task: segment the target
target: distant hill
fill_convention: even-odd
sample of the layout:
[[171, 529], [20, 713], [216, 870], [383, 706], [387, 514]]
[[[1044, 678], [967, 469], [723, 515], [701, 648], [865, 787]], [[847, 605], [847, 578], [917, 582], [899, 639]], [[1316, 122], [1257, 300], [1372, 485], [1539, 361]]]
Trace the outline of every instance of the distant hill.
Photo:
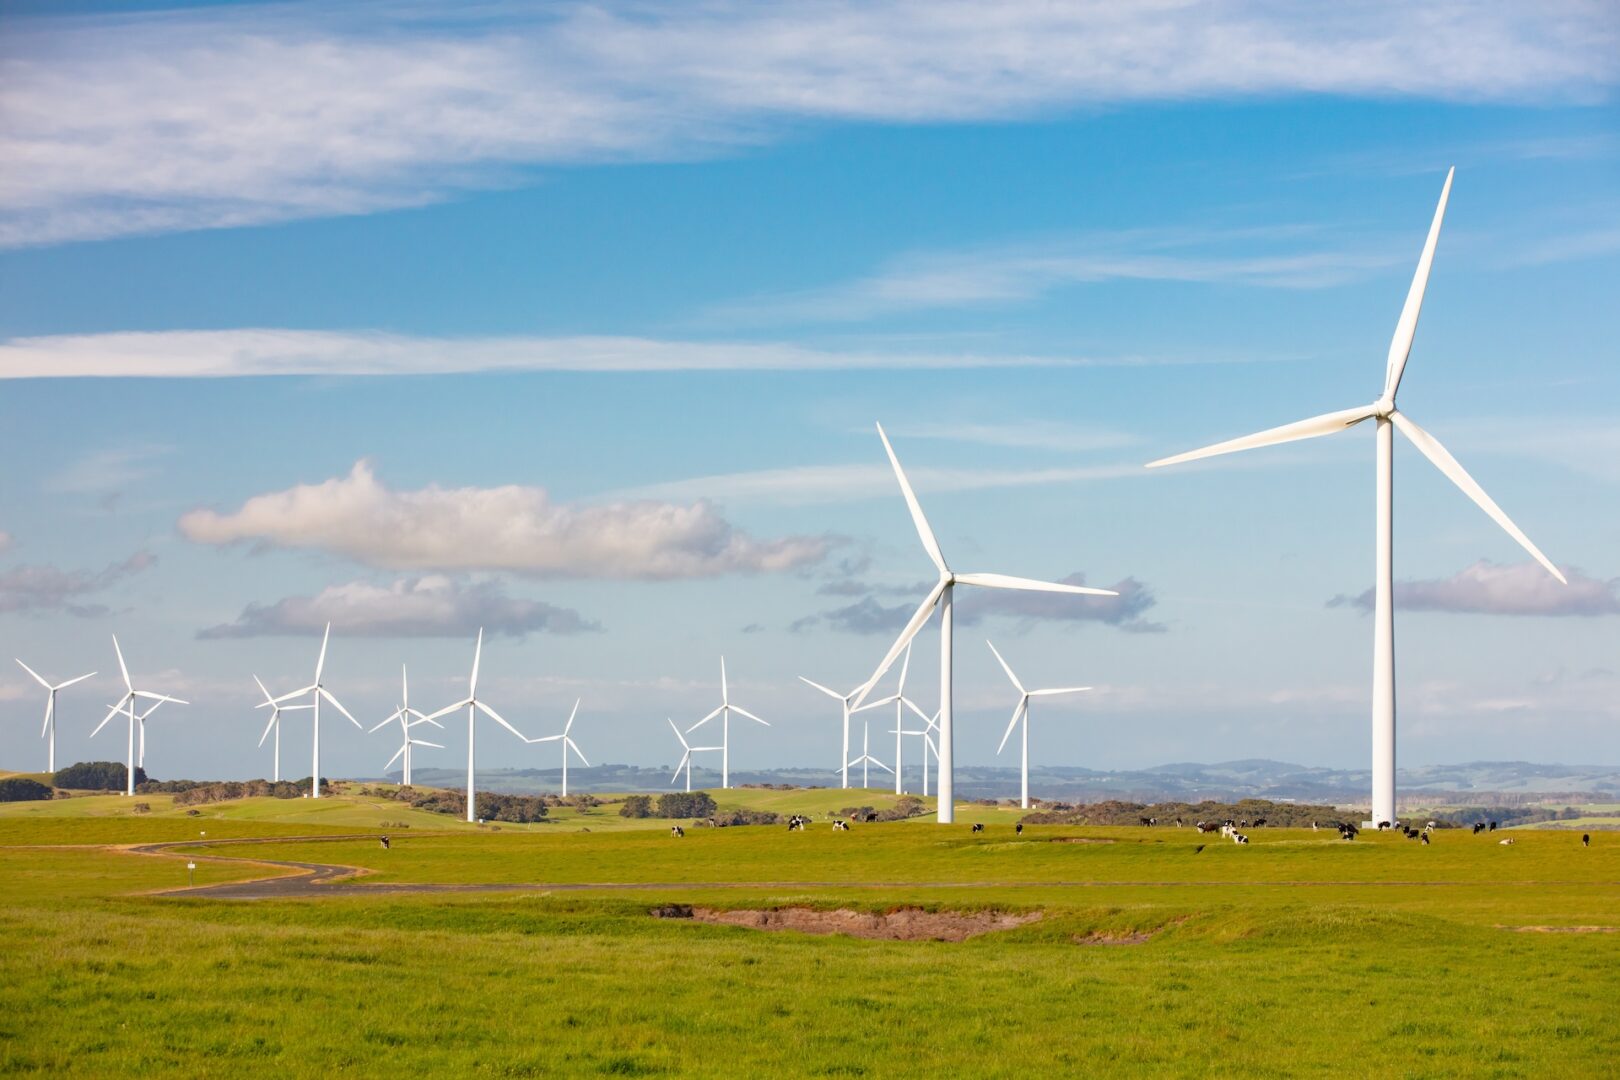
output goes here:
[[[1259, 758], [1209, 764], [1173, 763], [1137, 771], [1103, 771], [1074, 767], [1036, 767], [1031, 772], [1031, 789], [1043, 799], [1075, 802], [1114, 799], [1137, 801], [1261, 798], [1332, 803], [1364, 802], [1371, 784], [1369, 770], [1335, 770]], [[1594, 801], [1620, 800], [1620, 766], [1577, 766], [1520, 762], [1477, 762], [1400, 770], [1398, 783], [1403, 799], [1420, 793], [1468, 795], [1484, 802], [1578, 796]], [[582, 792], [669, 791], [671, 766], [648, 768], [624, 764], [569, 769], [570, 790]], [[1002, 798], [1017, 795], [1020, 776], [1015, 768], [968, 765], [957, 768], [956, 783], [959, 798]], [[479, 787], [492, 792], [526, 794], [556, 791], [560, 786], [560, 769], [480, 770]], [[822, 769], [732, 770], [733, 785], [789, 784], [802, 787], [838, 785], [838, 774]], [[465, 773], [459, 770], [415, 768], [415, 781], [426, 786], [461, 787]], [[693, 787], [718, 787], [719, 772], [694, 768]], [[914, 770], [908, 778], [908, 791], [917, 786]]]

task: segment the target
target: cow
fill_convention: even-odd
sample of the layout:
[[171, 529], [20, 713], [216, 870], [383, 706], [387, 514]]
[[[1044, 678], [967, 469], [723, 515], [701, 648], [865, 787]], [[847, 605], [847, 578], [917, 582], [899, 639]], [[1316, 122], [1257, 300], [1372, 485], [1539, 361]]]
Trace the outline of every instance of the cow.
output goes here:
[[1249, 838], [1245, 835], [1239, 832], [1234, 831], [1232, 835], [1233, 842], [1239, 844], [1249, 844]]
[[681, 825], [676, 824], [671, 826], [671, 833], [672, 837], [684, 837], [684, 830]]
[[1583, 834], [1581, 840], [1583, 847], [1588, 848], [1590, 847], [1590, 838], [1589, 834]]
[[1257, 828], [1265, 826], [1267, 819], [1265, 818], [1259, 818], [1254, 821], [1253, 825]]
[[1425, 846], [1430, 845], [1430, 837], [1428, 831], [1421, 832], [1421, 843]]
[[1391, 822], [1386, 820], [1377, 822], [1376, 827], [1378, 831], [1383, 831], [1391, 828]]
[[1024, 826], [1022, 822], [1020, 822], [1015, 825], [1015, 835], [1021, 835], [1024, 829]]
[[1485, 822], [1476, 822], [1472, 827], [1472, 835], [1477, 835], [1486, 829], [1486, 825]]
[[1499, 826], [1497, 821], [1491, 820], [1488, 824], [1487, 832], [1493, 832], [1497, 830]]
[[1505, 846], [1514, 844], [1516, 841], [1512, 838], [1505, 838], [1501, 840], [1500, 839], [1499, 844]]
[[834, 819], [832, 826], [834, 831], [848, 831], [849, 826], [847, 822], [841, 819]]
[[379, 837], [379, 841], [380, 845], [383, 850], [390, 850], [390, 838], [385, 835]]
[[976, 822], [972, 824], [971, 831], [973, 833], [982, 833], [984, 828], [983, 824]]
[[1217, 831], [1219, 827], [1216, 823], [1210, 822], [1206, 822], [1201, 820], [1197, 822], [1195, 827], [1200, 834], [1205, 834]]

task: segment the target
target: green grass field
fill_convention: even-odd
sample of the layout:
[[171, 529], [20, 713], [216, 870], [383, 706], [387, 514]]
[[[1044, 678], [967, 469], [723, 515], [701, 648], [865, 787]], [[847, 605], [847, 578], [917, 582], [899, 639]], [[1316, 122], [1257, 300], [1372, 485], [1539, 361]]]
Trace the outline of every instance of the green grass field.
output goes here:
[[[216, 846], [215, 839], [375, 833], [376, 806], [355, 797], [210, 806], [196, 819], [151, 796], [151, 813], [135, 816], [114, 796], [0, 807], [0, 1072], [82, 1076], [389, 1075], [762, 1077], [964, 1075], [1612, 1077], [1620, 1067], [1620, 933], [1593, 931], [1620, 927], [1620, 834], [1595, 834], [1590, 850], [1561, 830], [1516, 831], [1513, 846], [1448, 830], [1429, 848], [1385, 834], [1348, 844], [1308, 830], [1255, 830], [1247, 847], [1177, 829], [1040, 827], [1015, 838], [1008, 815], [965, 808], [952, 828], [917, 821], [790, 833], [778, 827], [695, 829], [675, 840], [662, 821], [631, 823], [612, 812], [495, 833], [425, 813], [385, 851], [371, 838]], [[664, 902], [760, 907], [1041, 911], [1040, 921], [962, 942], [866, 940], [652, 919], [648, 909]], [[267, 875], [241, 857], [339, 863], [367, 869], [365, 883], [655, 883], [656, 887], [229, 901], [161, 894], [185, 886], [190, 858], [198, 885]], [[738, 805], [815, 812], [876, 800], [866, 792], [728, 792]], [[196, 846], [162, 856], [130, 853], [126, 845], [181, 839]]]

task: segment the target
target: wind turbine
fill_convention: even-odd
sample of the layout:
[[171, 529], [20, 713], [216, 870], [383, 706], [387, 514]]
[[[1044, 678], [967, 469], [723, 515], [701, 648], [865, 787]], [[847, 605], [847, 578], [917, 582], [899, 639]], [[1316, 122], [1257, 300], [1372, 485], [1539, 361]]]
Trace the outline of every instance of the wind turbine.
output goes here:
[[311, 798], [320, 798], [320, 768], [319, 763], [320, 741], [320, 704], [323, 697], [358, 729], [364, 731], [363, 727], [324, 686], [321, 681], [330, 633], [330, 621], [326, 626], [312, 684], [301, 689], [275, 698], [260, 704], [257, 708], [271, 707], [308, 694], [312, 711], [312, 785]]
[[1023, 686], [994, 645], [987, 640], [987, 644], [1015, 687], [1020, 693], [1020, 698], [997, 752], [1001, 753], [1018, 722], [1022, 717], [1021, 808], [1029, 810], [1029, 715], [1031, 698], [1089, 691], [1092, 687], [1075, 687], [1028, 690]]
[[952, 701], [953, 593], [958, 584], [1013, 590], [1100, 596], [1117, 596], [1115, 591], [1028, 579], [993, 573], [954, 573], [947, 564], [913, 490], [880, 423], [877, 428], [925, 551], [939, 572], [939, 578], [874, 673], [857, 694], [853, 705], [860, 706], [877, 682], [927, 622], [937, 606], [941, 620], [940, 700], [938, 754], [938, 822], [946, 824], [954, 821], [954, 770]]
[[[895, 708], [896, 761], [894, 770], [896, 795], [903, 795], [903, 735], [917, 733], [904, 731], [904, 711], [908, 707], [920, 718], [931, 725], [932, 721], [915, 703], [905, 697], [904, 690], [909, 664], [911, 647], [908, 643], [896, 693], [876, 701], [870, 701], [853, 711], [862, 712], [883, 707], [892, 704]], [[926, 772], [926, 748], [924, 768]]]
[[368, 731], [372, 734], [397, 719], [401, 722], [403, 741], [401, 748], [385, 766], [385, 770], [402, 757], [402, 784], [407, 787], [412, 785], [412, 747], [420, 745], [435, 748], [444, 748], [440, 745], [416, 739], [410, 735], [410, 728], [423, 723], [430, 723], [434, 726], [442, 729], [443, 725], [419, 711], [410, 707], [408, 701], [408, 671], [402, 664], [402, 703], [391, 715]]
[[684, 753], [671, 779], [672, 783], [678, 778], [683, 768], [686, 770], [686, 792], [691, 792], [691, 775], [692, 755], [698, 752], [722, 750], [720, 746], [706, 746], [694, 747], [689, 744], [680, 729], [669, 719], [669, 723], [683, 747]]
[[92, 738], [114, 718], [122, 712], [128, 715], [128, 743], [127, 750], [126, 795], [131, 797], [135, 792], [135, 779], [137, 766], [136, 733], [138, 723], [143, 725], [145, 714], [137, 715], [135, 708], [136, 699], [185, 704], [189, 702], [169, 696], [134, 688], [116, 636], [112, 636], [121, 674], [126, 685], [126, 693], [110, 708], [106, 717], [91, 733]]
[[842, 750], [840, 760], [841, 787], [845, 789], [849, 788], [848, 775], [848, 762], [850, 746], [850, 730], [851, 704], [862, 688], [858, 687], [845, 696], [823, 685], [810, 680], [804, 676], [800, 676], [801, 681], [840, 702], [842, 714]]
[[55, 773], [55, 704], [58, 691], [90, 677], [97, 673], [91, 672], [55, 685], [50, 683], [18, 658], [16, 662], [47, 691], [47, 703], [44, 715], [41, 737], [47, 739], [48, 759], [48, 772]]
[[869, 765], [875, 765], [884, 770], [892, 773], [895, 771], [869, 754], [869, 722], [863, 721], [863, 752], [861, 756], [849, 762], [849, 765], [861, 765], [863, 770], [863, 789], [869, 788]]
[[1396, 409], [1396, 396], [1411, 349], [1454, 175], [1454, 168], [1448, 171], [1428, 235], [1388, 351], [1385, 380], [1380, 397], [1372, 403], [1311, 418], [1148, 463], [1153, 468], [1232, 452], [1334, 434], [1370, 419], [1376, 421], [1376, 495], [1374, 644], [1372, 712], [1372, 820], [1395, 820], [1395, 743], [1396, 689], [1394, 675], [1393, 560], [1393, 432], [1397, 427], [1419, 451], [1559, 581], [1568, 584], [1563, 575], [1434, 437]]
[[280, 733], [279, 729], [280, 713], [286, 711], [311, 709], [312, 705], [300, 705], [284, 706], [279, 704], [275, 698], [255, 674], [254, 679], [266, 699], [265, 704], [271, 708], [271, 716], [258, 745], [260, 749], [273, 730], [275, 734], [273, 753], [273, 782], [280, 783], [279, 766], [279, 755]]
[[723, 655], [721, 661], [722, 704], [709, 714], [685, 730], [689, 733], [718, 716], [722, 718], [722, 789], [729, 788], [729, 716], [733, 712], [764, 726], [770, 726], [767, 722], [744, 709], [729, 702], [725, 664]]
[[568, 794], [567, 780], [568, 756], [570, 748], [578, 756], [582, 763], [589, 767], [589, 763], [569, 734], [576, 717], [580, 702], [578, 698], [561, 734], [528, 740], [533, 743], [562, 741], [562, 797], [566, 798]]
[[423, 721], [431, 721], [462, 708], [467, 708], [468, 728], [468, 768], [466, 794], [467, 814], [466, 820], [470, 823], [476, 821], [475, 806], [475, 754], [476, 714], [481, 711], [499, 723], [525, 742], [530, 741], [490, 707], [476, 697], [476, 687], [481, 655], [482, 628], [480, 628], [475, 649], [475, 655], [469, 682], [469, 693], [466, 698], [425, 717]]

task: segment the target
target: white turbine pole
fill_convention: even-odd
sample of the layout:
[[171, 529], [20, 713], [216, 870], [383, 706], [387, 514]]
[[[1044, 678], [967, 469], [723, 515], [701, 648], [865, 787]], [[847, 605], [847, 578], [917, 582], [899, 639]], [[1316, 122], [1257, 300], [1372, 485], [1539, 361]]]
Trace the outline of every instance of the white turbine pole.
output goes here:
[[954, 763], [952, 714], [953, 698], [952, 657], [953, 633], [953, 586], [947, 586], [941, 594], [940, 605], [941, 630], [940, 697], [937, 783], [938, 802], [937, 821], [942, 824], [954, 823]]
[[279, 744], [280, 740], [279, 721], [279, 708], [274, 711], [274, 746], [273, 782], [280, 783], [279, 768]]
[[132, 695], [127, 699], [128, 711], [128, 733], [126, 779], [126, 796], [133, 796], [135, 792], [136, 763], [135, 730], [136, 725], [135, 716], [134, 699]]
[[1395, 821], [1396, 745], [1396, 703], [1393, 594], [1393, 423], [1381, 416], [1376, 423], [1376, 499], [1374, 646], [1371, 749], [1372, 753], [1372, 821]]
[[690, 733], [716, 717], [720, 717], [722, 724], [722, 744], [716, 748], [694, 748], [697, 749], [719, 749], [722, 754], [722, 789], [729, 788], [729, 716], [733, 710], [743, 717], [765, 726], [771, 725], [742, 707], [730, 705], [725, 663], [723, 656], [721, 660], [722, 704], [685, 730]]
[[1026, 700], [1021, 736], [1021, 798], [1020, 805], [1022, 809], [1029, 809], [1029, 708]]

